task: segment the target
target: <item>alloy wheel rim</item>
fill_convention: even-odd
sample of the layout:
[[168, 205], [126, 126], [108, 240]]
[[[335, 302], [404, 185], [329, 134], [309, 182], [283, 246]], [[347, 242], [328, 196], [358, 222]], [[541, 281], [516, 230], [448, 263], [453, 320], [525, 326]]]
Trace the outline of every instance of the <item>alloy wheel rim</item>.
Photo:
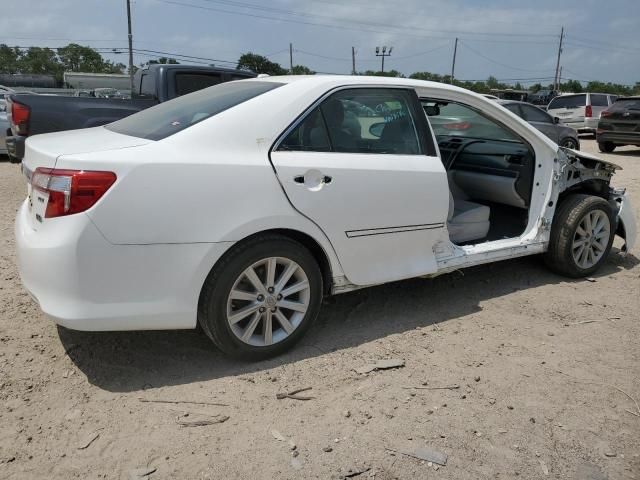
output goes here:
[[307, 275], [299, 264], [290, 259], [282, 257], [269, 257], [256, 262], [243, 271], [235, 281], [228, 295], [226, 314], [228, 323], [234, 335], [241, 341], [252, 346], [263, 347], [278, 343], [289, 337], [301, 324], [309, 307], [311, 289]]
[[608, 216], [603, 210], [594, 210], [587, 213], [580, 221], [574, 235], [572, 246], [572, 251], [573, 259], [580, 268], [585, 269], [593, 267], [603, 256], [607, 248], [611, 234], [610, 229], [610, 221]]
[[577, 145], [577, 144], [573, 139], [569, 139], [565, 141], [565, 147], [571, 149], [576, 149]]

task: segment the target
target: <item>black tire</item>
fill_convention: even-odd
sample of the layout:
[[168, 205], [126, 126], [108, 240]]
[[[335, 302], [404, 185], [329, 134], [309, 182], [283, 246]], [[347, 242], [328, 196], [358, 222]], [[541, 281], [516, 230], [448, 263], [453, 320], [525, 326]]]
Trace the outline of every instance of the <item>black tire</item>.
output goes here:
[[21, 163], [21, 159], [18, 158], [10, 155], [8, 155], [9, 162], [13, 164], [17, 164]]
[[[233, 357], [245, 360], [260, 360], [280, 354], [292, 347], [305, 333], [317, 317], [321, 305], [323, 290], [322, 275], [318, 263], [308, 249], [298, 242], [287, 237], [273, 234], [266, 234], [253, 237], [233, 247], [210, 272], [201, 291], [198, 308], [198, 321], [205, 333], [221, 351]], [[302, 269], [308, 278], [310, 289], [309, 306], [301, 322], [291, 334], [280, 342], [267, 346], [253, 346], [240, 340], [232, 331], [227, 318], [227, 299], [236, 279], [250, 266], [259, 261], [271, 257], [282, 257], [295, 261]]]
[[579, 141], [575, 139], [570, 137], [566, 137], [566, 138], [562, 140], [560, 146], [576, 150], [580, 150], [580, 146]]
[[605, 142], [598, 142], [598, 146], [600, 151], [606, 153], [610, 153], [614, 151], [616, 147], [616, 145], [612, 142], [607, 142], [609, 141]]
[[[548, 250], [544, 256], [545, 262], [549, 268], [559, 274], [574, 278], [585, 277], [595, 272], [607, 259], [615, 236], [616, 222], [612, 209], [607, 201], [599, 197], [582, 194], [575, 194], [564, 198], [557, 208], [552, 225]], [[610, 224], [610, 237], [604, 253], [596, 263], [589, 268], [583, 268], [577, 264], [573, 256], [572, 249], [574, 238], [579, 225], [586, 214], [595, 210], [602, 210], [608, 216]]]

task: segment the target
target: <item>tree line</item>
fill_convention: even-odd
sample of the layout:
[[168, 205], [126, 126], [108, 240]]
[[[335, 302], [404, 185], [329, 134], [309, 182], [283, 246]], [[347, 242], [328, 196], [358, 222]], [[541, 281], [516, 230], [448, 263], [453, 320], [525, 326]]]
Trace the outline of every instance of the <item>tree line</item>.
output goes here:
[[[66, 46], [56, 49], [44, 47], [31, 47], [26, 49], [0, 44], [0, 73], [16, 74], [14, 73], [52, 75], [57, 81], [61, 81], [64, 72], [109, 73], [124, 74], [127, 70], [126, 65], [107, 60], [97, 51], [90, 47], [72, 43]], [[298, 75], [311, 75], [317, 73], [305, 65], [294, 65], [291, 71], [261, 55], [247, 51], [239, 57], [236, 68], [251, 70], [258, 74], [281, 75], [291, 74]], [[569, 80], [560, 84], [560, 91], [580, 93], [585, 92], [596, 92], [626, 95], [640, 94], [640, 82], [636, 82], [633, 87], [609, 82], [591, 81], [584, 85], [576, 80]], [[488, 93], [493, 89], [508, 89], [525, 90], [520, 83], [512, 84], [501, 82], [491, 75], [486, 81], [466, 81], [454, 80], [453, 84], [479, 93]], [[451, 83], [451, 76], [424, 71], [411, 73], [410, 78], [446, 83]], [[406, 77], [395, 69], [385, 72], [370, 70], [366, 70], [355, 74], [394, 77]], [[161, 57], [155, 60], [150, 60], [141, 66], [154, 63], [175, 64], [179, 63], [175, 58]], [[527, 89], [535, 93], [542, 89], [552, 89], [554, 85], [544, 85], [537, 83]]]

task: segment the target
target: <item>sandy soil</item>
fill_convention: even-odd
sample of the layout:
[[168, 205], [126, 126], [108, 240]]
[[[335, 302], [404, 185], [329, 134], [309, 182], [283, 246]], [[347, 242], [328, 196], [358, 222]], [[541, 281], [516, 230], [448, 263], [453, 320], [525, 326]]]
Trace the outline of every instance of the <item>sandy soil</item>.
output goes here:
[[[207, 479], [335, 478], [418, 479], [640, 479], [640, 418], [631, 396], [640, 402], [640, 254], [622, 256], [615, 252], [593, 282], [568, 280], [550, 273], [536, 257], [483, 266], [429, 280], [413, 280], [338, 296], [327, 301], [315, 326], [293, 353], [254, 365], [227, 360], [197, 331], [84, 334], [59, 328], [43, 316], [21, 287], [14, 264], [13, 217], [26, 192], [18, 167], [2, 161], [0, 173], [0, 479]], [[624, 167], [613, 183], [627, 186], [640, 213], [640, 149], [625, 148], [607, 157]], [[446, 466], [439, 467], [386, 449], [405, 450], [419, 446], [448, 454]], [[405, 360], [405, 367], [359, 375], [352, 369], [388, 357]], [[309, 386], [311, 400], [276, 399], [276, 393]], [[144, 402], [140, 400], [165, 400], [221, 403], [227, 406]], [[200, 420], [223, 420], [227, 421], [203, 426], [186, 426], [179, 424]], [[595, 151], [595, 141], [583, 139], [583, 149]], [[412, 389], [416, 386], [439, 387], [457, 385], [455, 389]]]

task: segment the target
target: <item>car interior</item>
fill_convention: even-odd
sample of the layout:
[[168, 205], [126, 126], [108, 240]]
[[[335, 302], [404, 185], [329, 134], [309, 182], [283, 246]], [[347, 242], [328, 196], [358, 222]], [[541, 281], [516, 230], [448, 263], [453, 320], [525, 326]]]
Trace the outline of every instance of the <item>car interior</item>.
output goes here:
[[443, 163], [447, 172], [450, 190], [449, 203], [448, 226], [451, 242], [460, 245], [516, 237], [522, 234], [527, 224], [535, 164], [535, 156], [532, 148], [523, 140], [504, 126], [465, 105], [433, 99], [420, 99], [428, 117], [438, 143]]

